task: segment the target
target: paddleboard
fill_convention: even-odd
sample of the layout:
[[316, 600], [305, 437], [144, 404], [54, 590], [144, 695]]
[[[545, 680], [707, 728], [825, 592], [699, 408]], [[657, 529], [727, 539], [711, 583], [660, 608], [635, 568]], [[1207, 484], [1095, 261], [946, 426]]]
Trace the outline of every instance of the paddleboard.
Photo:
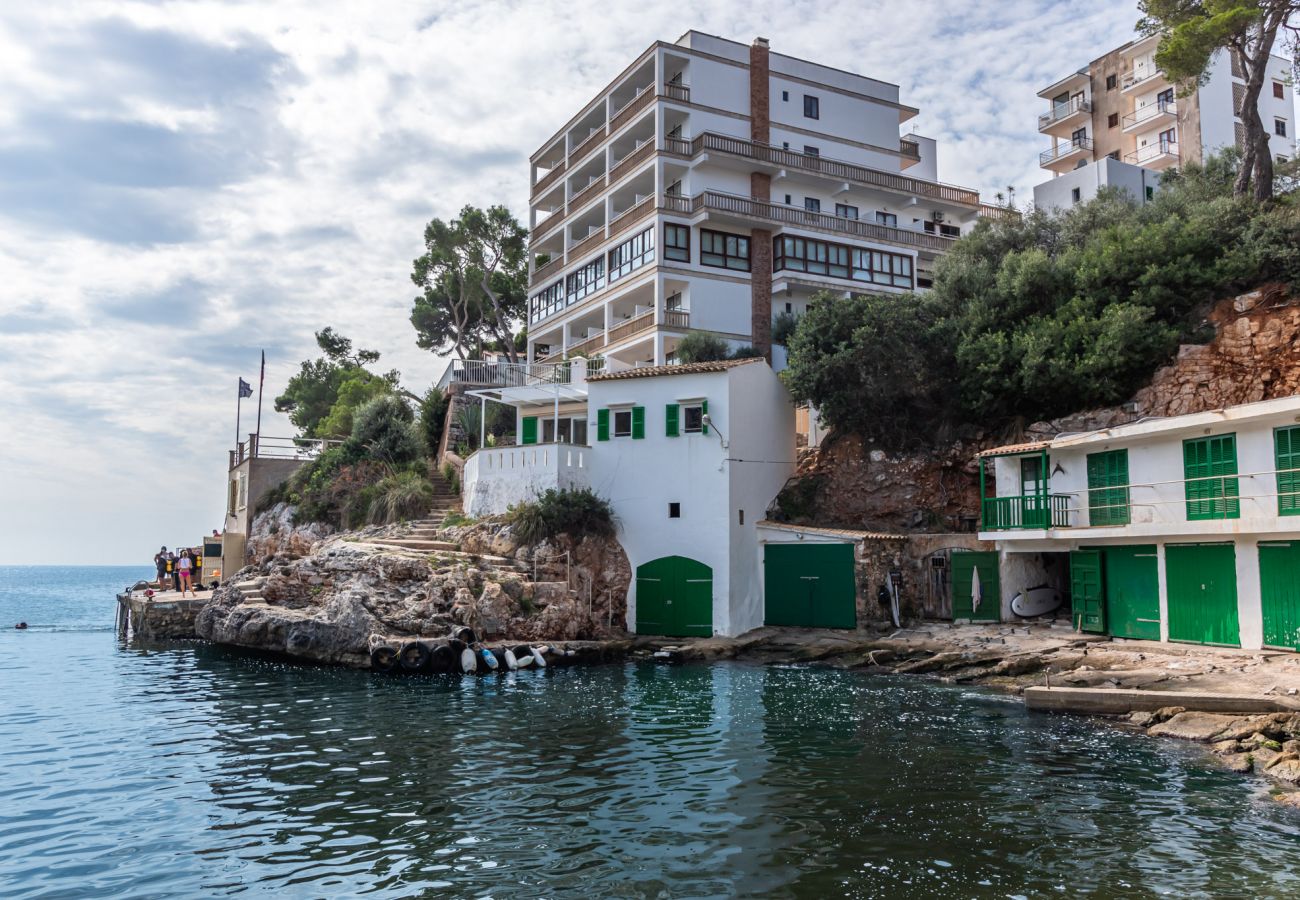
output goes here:
[[1011, 602], [1011, 609], [1014, 614], [1021, 617], [1037, 617], [1054, 611], [1059, 608], [1063, 600], [1061, 593], [1051, 586], [1044, 585], [1029, 588], [1015, 595]]

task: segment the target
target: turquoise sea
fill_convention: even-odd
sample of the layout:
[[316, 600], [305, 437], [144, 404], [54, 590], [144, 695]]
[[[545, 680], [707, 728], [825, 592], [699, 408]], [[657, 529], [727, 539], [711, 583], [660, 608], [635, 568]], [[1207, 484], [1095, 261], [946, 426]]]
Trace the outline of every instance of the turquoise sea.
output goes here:
[[114, 592], [148, 573], [144, 568], [0, 568], [0, 897], [862, 897], [1300, 897], [1300, 816], [1267, 800], [1259, 783], [1209, 768], [1197, 747], [1154, 740], [1080, 719], [1031, 715], [1009, 698], [924, 682], [794, 667], [617, 665], [464, 679], [446, 676], [398, 678], [296, 665], [192, 643], [137, 649], [120, 644], [112, 630]]

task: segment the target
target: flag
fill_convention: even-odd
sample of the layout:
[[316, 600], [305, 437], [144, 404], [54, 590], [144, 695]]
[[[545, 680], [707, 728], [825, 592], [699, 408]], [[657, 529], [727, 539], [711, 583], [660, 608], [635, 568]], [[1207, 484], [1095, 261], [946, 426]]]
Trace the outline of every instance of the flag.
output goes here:
[[250, 384], [246, 382], [241, 378], [239, 378], [239, 398], [251, 397], [253, 393], [253, 390]]

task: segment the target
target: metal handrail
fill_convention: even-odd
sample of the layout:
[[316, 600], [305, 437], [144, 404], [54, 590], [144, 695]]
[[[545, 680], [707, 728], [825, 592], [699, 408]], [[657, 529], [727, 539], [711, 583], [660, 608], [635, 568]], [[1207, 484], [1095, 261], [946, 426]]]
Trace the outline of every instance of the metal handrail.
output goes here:
[[1070, 154], [1078, 150], [1085, 150], [1092, 151], [1094, 142], [1088, 138], [1073, 138], [1067, 142], [1063, 142], [1040, 153], [1040, 165], [1044, 165]]
[[1140, 164], [1156, 157], [1168, 154], [1173, 155], [1179, 155], [1178, 143], [1174, 141], [1161, 141], [1155, 144], [1151, 144], [1126, 154], [1125, 161]]
[[[523, 387], [544, 384], [573, 384], [573, 371], [570, 363], [514, 363], [483, 360], [451, 360], [438, 383], [439, 388], [445, 389], [453, 383], [465, 384], [484, 387]], [[588, 362], [586, 372], [592, 374], [603, 370], [604, 360]]]
[[1091, 112], [1091, 102], [1084, 98], [1074, 98], [1063, 104], [1054, 104], [1051, 110], [1047, 113], [1038, 115], [1038, 126], [1040, 130], [1060, 120], [1079, 112]]
[[1122, 128], [1128, 128], [1159, 116], [1167, 114], [1172, 115], [1177, 115], [1176, 101], [1170, 100], [1168, 101], [1158, 101], [1124, 116], [1122, 120]]

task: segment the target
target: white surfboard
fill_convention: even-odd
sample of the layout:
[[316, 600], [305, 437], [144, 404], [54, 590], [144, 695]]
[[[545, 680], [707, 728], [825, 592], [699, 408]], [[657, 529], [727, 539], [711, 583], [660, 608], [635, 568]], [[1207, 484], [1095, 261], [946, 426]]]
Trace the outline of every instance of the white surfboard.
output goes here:
[[1049, 585], [1042, 585], [1029, 588], [1015, 595], [1011, 602], [1011, 609], [1014, 614], [1021, 617], [1034, 617], [1044, 615], [1057, 609], [1063, 601], [1061, 593]]

